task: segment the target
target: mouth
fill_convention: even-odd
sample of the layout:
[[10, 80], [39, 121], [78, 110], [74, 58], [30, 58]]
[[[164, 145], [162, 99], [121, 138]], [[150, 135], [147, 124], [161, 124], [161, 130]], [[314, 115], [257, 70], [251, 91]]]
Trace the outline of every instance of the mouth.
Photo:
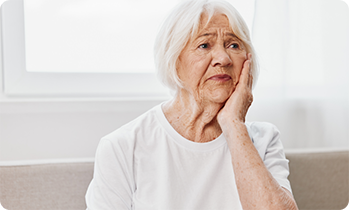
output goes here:
[[218, 74], [216, 75], [215, 75], [209, 78], [208, 80], [212, 80], [220, 82], [223, 82], [231, 80], [231, 77], [229, 75], [225, 74]]

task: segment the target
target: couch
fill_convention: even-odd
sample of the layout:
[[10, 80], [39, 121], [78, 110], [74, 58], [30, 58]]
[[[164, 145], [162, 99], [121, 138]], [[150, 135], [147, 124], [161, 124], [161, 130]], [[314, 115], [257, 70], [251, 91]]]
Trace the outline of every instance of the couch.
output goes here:
[[[12, 210], [53, 210], [57, 209], [72, 210], [86, 209], [84, 197], [85, 193], [93, 175], [93, 159], [80, 160], [64, 160], [60, 161], [54, 160], [35, 162], [0, 162], [0, 202], [5, 209]], [[289, 160], [290, 170], [290, 174], [289, 178], [293, 191], [294, 196], [300, 210], [310, 209], [319, 210], [323, 209], [328, 210], [344, 209], [348, 204], [349, 198], [349, 150], [332, 150], [292, 150], [286, 151], [286, 156]]]

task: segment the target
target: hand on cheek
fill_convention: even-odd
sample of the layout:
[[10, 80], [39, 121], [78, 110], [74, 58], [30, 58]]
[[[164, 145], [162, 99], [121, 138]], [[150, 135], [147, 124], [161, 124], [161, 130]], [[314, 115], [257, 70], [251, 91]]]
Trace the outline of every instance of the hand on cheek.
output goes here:
[[222, 128], [226, 124], [230, 122], [240, 122], [244, 123], [247, 112], [253, 100], [252, 90], [252, 86], [253, 78], [251, 68], [251, 54], [249, 53], [246, 60], [243, 65], [242, 70], [240, 74], [239, 80], [235, 89], [235, 90], [227, 101], [225, 105], [222, 109], [218, 114], [218, 121]]

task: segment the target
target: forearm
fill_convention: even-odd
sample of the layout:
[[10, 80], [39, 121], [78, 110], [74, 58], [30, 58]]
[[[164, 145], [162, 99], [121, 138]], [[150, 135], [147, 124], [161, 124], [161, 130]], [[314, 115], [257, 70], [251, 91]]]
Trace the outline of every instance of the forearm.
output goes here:
[[244, 210], [255, 209], [275, 209], [280, 210], [284, 209], [291, 210], [297, 208], [292, 195], [282, 188], [272, 176], [265, 166], [250, 138], [246, 127], [244, 123], [237, 121], [231, 121], [224, 124], [222, 128], [223, 132], [228, 143], [232, 158], [232, 163], [234, 170], [237, 187], [242, 205]]

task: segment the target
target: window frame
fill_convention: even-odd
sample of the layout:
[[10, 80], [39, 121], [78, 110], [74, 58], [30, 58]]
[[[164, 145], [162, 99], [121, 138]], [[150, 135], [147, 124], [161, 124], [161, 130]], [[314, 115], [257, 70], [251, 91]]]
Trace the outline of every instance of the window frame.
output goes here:
[[155, 73], [58, 73], [30, 72], [26, 71], [25, 59], [24, 16], [24, 7], [23, 0], [11, 0], [3, 3], [1, 10], [1, 30], [2, 58], [3, 82], [4, 94], [7, 96], [36, 96], [43, 97], [47, 96], [62, 97], [109, 97], [132, 98], [163, 98], [169, 95], [167, 89], [158, 80]]

